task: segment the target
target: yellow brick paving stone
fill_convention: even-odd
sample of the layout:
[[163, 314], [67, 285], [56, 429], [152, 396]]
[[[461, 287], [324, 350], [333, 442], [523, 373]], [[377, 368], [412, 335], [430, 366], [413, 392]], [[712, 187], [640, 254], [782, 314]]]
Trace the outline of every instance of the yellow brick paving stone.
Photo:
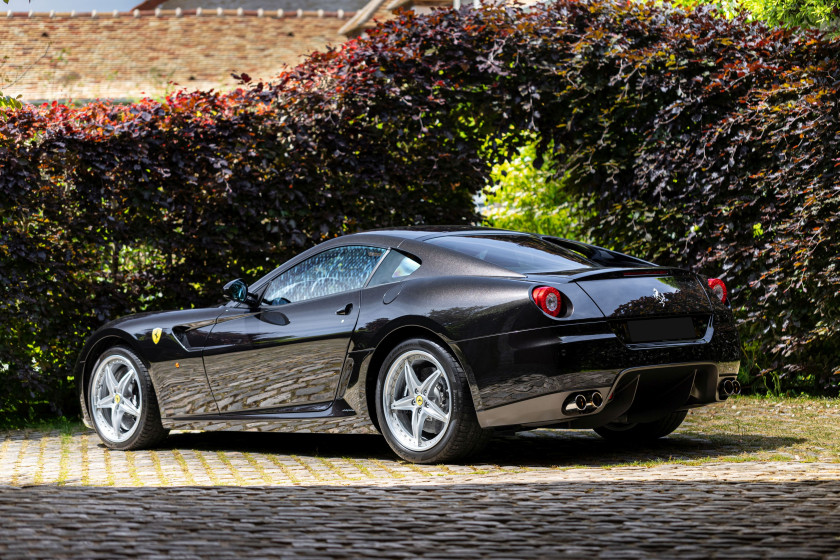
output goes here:
[[142, 480], [136, 464], [137, 452], [132, 451], [128, 451], [117, 454], [113, 454], [118, 456], [125, 461], [124, 468], [133, 486], [143, 486], [154, 482], [150, 480]]
[[405, 462], [405, 466], [409, 469], [414, 473], [419, 474], [425, 476], [432, 476], [434, 475], [427, 470], [420, 467], [426, 467], [429, 465], [419, 465]]
[[1, 470], [3, 465], [6, 464], [6, 459], [11, 442], [10, 436], [8, 434], [4, 436], [2, 443], [0, 443], [0, 477], [4, 475], [3, 471]]
[[180, 451], [176, 449], [172, 449], [172, 455], [174, 460], [182, 471], [184, 480], [186, 485], [192, 486], [197, 484], [195, 479], [191, 473], [189, 465]]
[[202, 456], [208, 469], [208, 473], [212, 471], [214, 479], [214, 484], [233, 485], [237, 482], [235, 474], [225, 463], [226, 459], [224, 452], [218, 451], [216, 452], [210, 452], [202, 453]]
[[[295, 485], [300, 484], [301, 482], [299, 477], [295, 476], [292, 469], [288, 463], [291, 462], [298, 466], [297, 462], [288, 457], [281, 458], [272, 454], [268, 454], [265, 458], [280, 470], [284, 478], [280, 483], [288, 482]], [[285, 463], [283, 459], [285, 459]]]
[[318, 481], [320, 482], [325, 480], [325, 478], [320, 470], [324, 470], [318, 468], [319, 466], [317, 459], [308, 457], [300, 457], [296, 455], [292, 455], [291, 458], [304, 470], [300, 472], [304, 480], [308, 479]]
[[188, 470], [186, 472], [176, 458], [175, 453], [178, 450], [169, 450], [167, 451], [158, 452], [161, 467], [165, 476], [171, 485], [184, 486], [193, 485], [194, 481], [191, 477]]
[[384, 477], [404, 478], [405, 475], [401, 473], [395, 471], [389, 466], [389, 462], [378, 460], [373, 458], [370, 462], [374, 465], [375, 469], [370, 469], [380, 477], [386, 478]]
[[81, 458], [81, 463], [80, 467], [81, 474], [80, 483], [85, 486], [90, 485], [90, 461], [88, 453], [88, 441], [89, 437], [88, 434], [82, 434], [79, 440], [79, 446]]
[[149, 451], [149, 457], [155, 469], [159, 484], [165, 486], [169, 486], [169, 478], [165, 473], [159, 457], [158, 453], [154, 451]]
[[322, 457], [315, 457], [323, 466], [329, 470], [332, 475], [337, 476], [341, 480], [346, 480], [350, 479], [336, 464], [336, 460], [328, 460]]
[[37, 470], [38, 458], [40, 454], [40, 445], [41, 441], [36, 434], [30, 433], [26, 436], [33, 439], [28, 439], [28, 445], [22, 451], [19, 466], [22, 484], [34, 484], [37, 474]]
[[247, 452], [242, 455], [254, 469], [259, 473], [262, 480], [265, 484], [269, 485], [273, 485], [275, 481], [269, 472], [254, 458], [252, 454]]
[[244, 453], [238, 452], [228, 452], [227, 455], [230, 467], [234, 470], [237, 475], [237, 482], [241, 485], [259, 485], [264, 483], [262, 476], [258, 469], [255, 469], [252, 463], [245, 458]]
[[382, 461], [381, 464], [386, 471], [393, 476], [405, 478], [414, 478], [418, 476], [418, 472], [407, 462], [400, 460], [395, 460], [393, 461]]
[[136, 451], [127, 454], [133, 466], [133, 478], [135, 482], [139, 482], [138, 486], [159, 486], [161, 483], [159, 477], [148, 450]]
[[11, 476], [10, 485], [17, 485], [19, 482], [23, 457], [30, 442], [22, 431], [17, 438], [13, 438], [13, 443], [11, 446], [10, 452], [14, 457], [14, 461], [11, 466]]
[[80, 469], [80, 465], [74, 461], [73, 444], [73, 437], [69, 434], [62, 433], [60, 436], [61, 444], [59, 471], [57, 481], [58, 486], [67, 484], [68, 479], [71, 475], [71, 469], [78, 473]]
[[182, 452], [186, 463], [190, 468], [190, 473], [197, 484], [205, 486], [215, 485], [220, 483], [213, 473], [209, 465], [203, 455], [201, 451], [195, 450], [185, 450]]
[[36, 468], [33, 479], [33, 484], [42, 484], [44, 480], [45, 460], [44, 456], [47, 449], [48, 441], [46, 434], [36, 433], [34, 438], [38, 443], [38, 452]]
[[346, 456], [345, 460], [362, 474], [362, 479], [373, 479], [374, 477], [373, 473], [360, 461], [356, 459], [347, 457]]
[[355, 480], [365, 480], [370, 476], [360, 469], [357, 461], [346, 457], [337, 457], [329, 459], [329, 461], [336, 465], [346, 479]]

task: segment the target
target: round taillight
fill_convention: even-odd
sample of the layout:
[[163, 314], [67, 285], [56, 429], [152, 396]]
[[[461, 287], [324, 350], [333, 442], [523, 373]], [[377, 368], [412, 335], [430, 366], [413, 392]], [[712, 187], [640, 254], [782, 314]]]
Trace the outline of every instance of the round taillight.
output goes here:
[[533, 289], [532, 296], [535, 303], [543, 312], [553, 317], [560, 316], [563, 306], [562, 294], [555, 288], [546, 286], [541, 286]]
[[708, 285], [715, 295], [719, 298], [721, 302], [725, 303], [727, 299], [727, 289], [723, 281], [717, 278], [708, 279]]

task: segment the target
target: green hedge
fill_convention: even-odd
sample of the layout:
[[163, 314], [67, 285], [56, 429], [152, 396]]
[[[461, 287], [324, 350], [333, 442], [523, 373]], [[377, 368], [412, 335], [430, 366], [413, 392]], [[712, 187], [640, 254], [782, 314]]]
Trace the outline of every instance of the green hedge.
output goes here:
[[85, 337], [107, 320], [136, 311], [208, 305], [220, 300], [220, 286], [237, 276], [254, 279], [308, 246], [348, 231], [412, 222], [458, 222], [474, 219], [470, 189], [453, 189], [446, 181], [428, 180], [427, 155], [447, 151], [446, 138], [415, 142], [414, 149], [404, 153], [385, 135], [367, 142], [364, 155], [375, 168], [354, 164], [359, 146], [350, 145], [327, 121], [318, 122], [316, 109], [309, 113], [291, 111], [276, 103], [263, 103], [253, 91], [229, 94], [201, 93], [177, 95], [163, 102], [147, 101], [124, 107], [98, 103], [75, 109], [57, 105], [8, 112], [0, 123], [0, 220], [0, 410], [7, 419], [75, 412], [72, 367]]
[[271, 84], [248, 83], [232, 94], [201, 92], [119, 107], [97, 102], [75, 110], [58, 105], [4, 111], [0, 129], [0, 345], [0, 406], [4, 413], [28, 414], [41, 402], [61, 411], [72, 410], [71, 367], [83, 339], [103, 321], [132, 311], [207, 304], [217, 299], [220, 284], [234, 276], [256, 277], [298, 250], [331, 236], [376, 226], [474, 221], [472, 196], [486, 185], [492, 164], [538, 135], [542, 140], [537, 159], [551, 147], [554, 168], [570, 196], [586, 202], [590, 238], [663, 262], [691, 267], [724, 279], [732, 290], [748, 349], [755, 355], [755, 370], [787, 371], [815, 384], [830, 384], [830, 372], [840, 364], [837, 250], [840, 45], [814, 33], [798, 35], [739, 20], [725, 21], [702, 9], [688, 13], [660, 4], [562, 0], [527, 11], [509, 5], [420, 16], [405, 13], [339, 49], [315, 55]]

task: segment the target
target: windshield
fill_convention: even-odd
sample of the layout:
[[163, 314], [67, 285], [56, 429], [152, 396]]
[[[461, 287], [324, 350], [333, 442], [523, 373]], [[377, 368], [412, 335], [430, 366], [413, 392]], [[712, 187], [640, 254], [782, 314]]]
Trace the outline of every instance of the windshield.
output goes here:
[[555, 272], [595, 267], [595, 264], [574, 252], [532, 235], [493, 234], [491, 235], [459, 235], [439, 237], [427, 240], [429, 243], [450, 249], [461, 253], [519, 273]]

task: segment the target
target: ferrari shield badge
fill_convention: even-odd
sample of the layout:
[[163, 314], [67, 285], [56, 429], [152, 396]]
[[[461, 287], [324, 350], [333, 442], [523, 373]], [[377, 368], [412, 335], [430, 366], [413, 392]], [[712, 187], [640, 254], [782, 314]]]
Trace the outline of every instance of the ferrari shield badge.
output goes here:
[[160, 341], [162, 330], [161, 328], [155, 328], [152, 332], [152, 339], [154, 343], [154, 344], [158, 344], [159, 340]]

